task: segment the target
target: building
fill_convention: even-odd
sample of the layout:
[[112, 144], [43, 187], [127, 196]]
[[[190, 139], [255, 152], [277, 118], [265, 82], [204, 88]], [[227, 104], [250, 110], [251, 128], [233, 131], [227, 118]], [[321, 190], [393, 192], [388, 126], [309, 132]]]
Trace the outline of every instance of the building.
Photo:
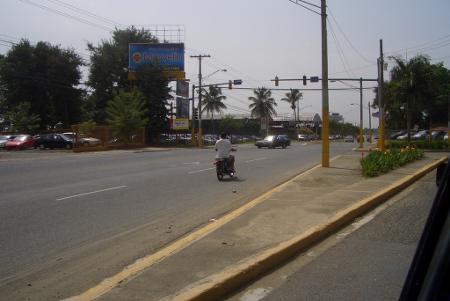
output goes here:
[[344, 121], [344, 120], [343, 116], [338, 113], [331, 113], [329, 116], [329, 121], [345, 122]]

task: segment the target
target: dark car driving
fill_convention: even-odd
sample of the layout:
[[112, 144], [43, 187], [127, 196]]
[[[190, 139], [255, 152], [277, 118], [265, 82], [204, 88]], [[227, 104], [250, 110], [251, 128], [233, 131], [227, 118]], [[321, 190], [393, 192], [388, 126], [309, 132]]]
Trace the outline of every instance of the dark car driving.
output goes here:
[[291, 144], [290, 140], [287, 135], [269, 135], [262, 140], [256, 141], [254, 145], [258, 147], [259, 148], [266, 147], [271, 148], [280, 147], [285, 148]]
[[68, 150], [72, 149], [73, 145], [72, 139], [62, 134], [45, 134], [35, 139], [34, 146], [34, 148], [38, 148], [41, 150], [43, 150], [47, 148], [51, 149], [58, 148], [63, 148]]

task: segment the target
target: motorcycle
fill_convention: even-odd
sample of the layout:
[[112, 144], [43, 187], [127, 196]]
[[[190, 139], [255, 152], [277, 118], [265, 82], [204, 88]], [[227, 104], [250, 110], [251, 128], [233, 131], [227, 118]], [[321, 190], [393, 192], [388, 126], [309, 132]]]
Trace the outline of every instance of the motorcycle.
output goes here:
[[231, 177], [229, 178], [233, 178], [234, 174], [234, 171], [231, 171], [230, 168], [230, 162], [228, 159], [224, 158], [216, 158], [215, 161], [214, 165], [216, 165], [216, 171], [218, 180], [220, 181], [223, 179], [224, 175], [227, 175]]

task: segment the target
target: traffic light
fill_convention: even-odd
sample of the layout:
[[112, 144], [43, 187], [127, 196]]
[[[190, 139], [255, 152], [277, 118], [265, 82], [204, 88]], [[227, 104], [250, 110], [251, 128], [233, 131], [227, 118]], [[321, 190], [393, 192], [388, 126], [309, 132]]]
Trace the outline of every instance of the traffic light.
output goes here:
[[229, 80], [229, 87], [228, 85], [230, 91], [232, 88], [232, 82], [233, 81]]
[[198, 120], [198, 116], [199, 118], [198, 113], [198, 108], [195, 108], [194, 111], [195, 120]]
[[279, 79], [277, 75], [275, 78], [275, 86], [279, 86]]
[[307, 84], [307, 79], [305, 75], [303, 77], [303, 85], [306, 86]]

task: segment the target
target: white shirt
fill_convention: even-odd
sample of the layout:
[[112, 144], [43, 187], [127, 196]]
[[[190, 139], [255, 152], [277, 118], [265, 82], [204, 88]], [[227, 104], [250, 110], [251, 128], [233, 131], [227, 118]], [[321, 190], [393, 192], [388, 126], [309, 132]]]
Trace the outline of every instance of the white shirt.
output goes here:
[[215, 145], [215, 149], [217, 152], [216, 158], [229, 158], [232, 147], [231, 142], [227, 139], [221, 139], [217, 141]]

